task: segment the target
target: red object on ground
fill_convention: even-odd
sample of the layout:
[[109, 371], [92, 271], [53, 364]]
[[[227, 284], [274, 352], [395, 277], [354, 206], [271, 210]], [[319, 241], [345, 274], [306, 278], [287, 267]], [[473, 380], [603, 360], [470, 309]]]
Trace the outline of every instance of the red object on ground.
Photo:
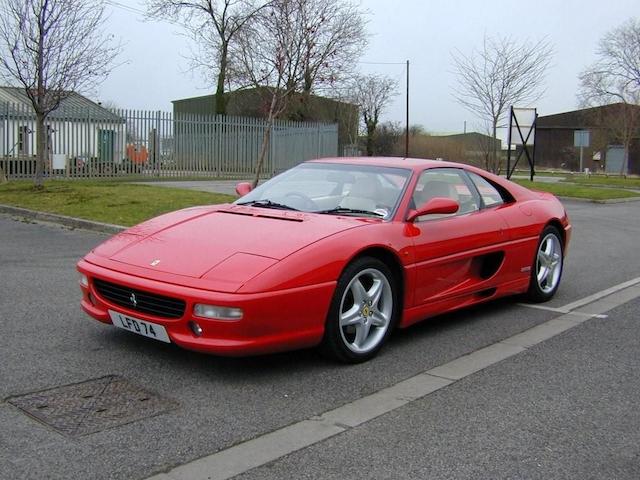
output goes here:
[[146, 146], [142, 145], [131, 144], [127, 144], [126, 149], [126, 153], [127, 157], [132, 163], [141, 165], [147, 162], [148, 158], [148, 152]]

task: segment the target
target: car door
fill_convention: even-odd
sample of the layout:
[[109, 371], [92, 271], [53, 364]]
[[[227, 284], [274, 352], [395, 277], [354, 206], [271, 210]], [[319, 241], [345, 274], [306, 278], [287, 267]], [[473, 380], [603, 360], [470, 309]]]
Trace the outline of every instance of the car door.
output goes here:
[[454, 168], [437, 168], [425, 170], [418, 180], [413, 194], [412, 203], [418, 207], [435, 196], [440, 197], [445, 196], [458, 202], [460, 206], [458, 213], [450, 215], [427, 215], [417, 218], [411, 226], [414, 245], [415, 277], [414, 302], [415, 306], [448, 298], [472, 293], [483, 288], [487, 276], [483, 267], [488, 256], [500, 252], [500, 244], [505, 241], [507, 225], [497, 209], [492, 207], [485, 208], [476, 189], [462, 170]]

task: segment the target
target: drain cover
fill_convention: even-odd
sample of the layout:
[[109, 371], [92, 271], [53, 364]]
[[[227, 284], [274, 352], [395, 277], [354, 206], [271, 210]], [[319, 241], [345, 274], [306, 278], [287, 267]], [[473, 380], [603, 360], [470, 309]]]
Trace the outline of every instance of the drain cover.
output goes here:
[[80, 383], [52, 388], [47, 390], [9, 398], [7, 401], [41, 422], [68, 436], [82, 436], [161, 414], [177, 407], [176, 403], [134, 385], [121, 377], [111, 375]]

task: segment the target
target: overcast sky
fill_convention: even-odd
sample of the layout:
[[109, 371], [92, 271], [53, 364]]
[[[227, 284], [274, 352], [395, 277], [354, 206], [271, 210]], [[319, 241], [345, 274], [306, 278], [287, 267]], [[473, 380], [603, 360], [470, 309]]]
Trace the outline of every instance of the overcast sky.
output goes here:
[[[536, 41], [544, 37], [553, 45], [555, 56], [547, 78], [545, 95], [536, 106], [540, 115], [562, 112], [576, 108], [577, 74], [593, 60], [598, 41], [605, 33], [631, 17], [640, 15], [640, 2], [635, 0], [533, 0], [529, 2], [509, 0], [363, 0], [362, 5], [369, 13], [368, 30], [371, 36], [368, 50], [362, 59], [361, 70], [367, 73], [383, 73], [397, 79], [400, 84], [399, 94], [384, 115], [384, 120], [404, 121], [405, 65], [374, 65], [369, 62], [400, 63], [410, 60], [410, 123], [422, 125], [431, 132], [461, 132], [467, 120], [467, 130], [473, 130], [479, 124], [473, 115], [458, 105], [452, 96], [451, 51], [458, 50], [466, 54], [481, 43], [484, 35], [507, 35], [519, 40]], [[171, 110], [171, 100], [212, 93], [200, 76], [188, 72], [189, 41], [181, 35], [179, 27], [165, 23], [144, 21], [142, 15], [121, 5], [140, 10], [144, 9], [142, 0], [108, 0], [113, 4], [108, 7], [109, 18], [104, 27], [122, 41], [124, 48], [119, 61], [123, 62], [97, 90], [97, 100], [110, 101], [123, 108]]]

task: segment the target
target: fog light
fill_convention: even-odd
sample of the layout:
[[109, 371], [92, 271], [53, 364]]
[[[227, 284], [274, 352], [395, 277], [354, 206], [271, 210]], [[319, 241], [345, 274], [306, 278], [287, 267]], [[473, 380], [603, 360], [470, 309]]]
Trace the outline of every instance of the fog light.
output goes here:
[[225, 320], [238, 320], [242, 318], [243, 314], [242, 309], [233, 307], [226, 307], [203, 304], [196, 304], [193, 309], [193, 314], [198, 317]]
[[202, 335], [203, 331], [201, 327], [195, 322], [194, 321], [190, 321], [189, 323], [189, 327], [190, 327], [195, 336], [199, 337]]
[[96, 306], [96, 300], [92, 293], [90, 293], [89, 292], [88, 297], [89, 300], [92, 305]]
[[79, 278], [80, 285], [86, 288], [88, 288], [89, 284], [87, 276], [83, 274], [80, 274], [80, 280]]

